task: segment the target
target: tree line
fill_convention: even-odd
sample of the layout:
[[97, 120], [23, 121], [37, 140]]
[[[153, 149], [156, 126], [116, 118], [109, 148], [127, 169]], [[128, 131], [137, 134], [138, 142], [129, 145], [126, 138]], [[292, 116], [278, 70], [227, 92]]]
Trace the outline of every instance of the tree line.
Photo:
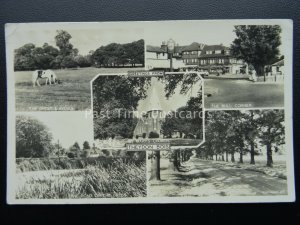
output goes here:
[[204, 145], [197, 149], [197, 156], [204, 159], [213, 159], [218, 160], [221, 156], [221, 160], [228, 162], [230, 157], [231, 162], [236, 162], [235, 153], [239, 153], [239, 162], [244, 163], [243, 156], [250, 153], [250, 164], [255, 164], [255, 155], [258, 155], [258, 148], [265, 146], [266, 152], [267, 166], [272, 167], [273, 165], [273, 160], [272, 155], [273, 151], [277, 152], [279, 150], [279, 146], [284, 144], [285, 139], [284, 112], [283, 110], [253, 110], [243, 111], [233, 110], [231, 111], [211, 111], [207, 117], [209, 121], [206, 127], [205, 137], [205, 141]]
[[88, 67], [92, 66], [99, 67], [110, 67], [129, 66], [144, 66], [144, 40], [140, 40], [124, 44], [112, 43], [105, 46], [102, 46], [95, 50], [91, 50], [87, 55], [80, 55], [78, 49], [73, 46], [70, 41], [72, 37], [67, 31], [62, 30], [58, 30], [57, 35], [53, 38], [55, 39], [56, 47], [52, 46], [45, 42], [40, 48], [31, 43], [26, 44], [14, 51], [14, 67], [15, 71], [42, 69], [61, 69], [65, 68]]
[[88, 141], [84, 141], [81, 149], [77, 141], [68, 149], [63, 148], [59, 142], [53, 143], [53, 136], [48, 127], [38, 120], [29, 116], [19, 115], [16, 118], [16, 158], [41, 158], [53, 156], [64, 156], [75, 157], [79, 156], [83, 157], [87, 155], [87, 151], [92, 150]]

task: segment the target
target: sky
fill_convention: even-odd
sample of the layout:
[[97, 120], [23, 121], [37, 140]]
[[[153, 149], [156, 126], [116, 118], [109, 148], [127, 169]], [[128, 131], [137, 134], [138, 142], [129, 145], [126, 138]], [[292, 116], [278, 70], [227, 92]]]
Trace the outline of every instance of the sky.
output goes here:
[[27, 115], [32, 117], [42, 122], [46, 126], [48, 127], [53, 136], [53, 142], [57, 143], [58, 139], [63, 148], [68, 148], [72, 145], [77, 141], [82, 149], [83, 141], [88, 141], [92, 147], [93, 139], [93, 124], [92, 117], [86, 117], [84, 112], [55, 112], [24, 112], [19, 114], [23, 115]]
[[[195, 42], [211, 45], [222, 44], [228, 47], [235, 37], [234, 28], [234, 24], [226, 24], [212, 23], [207, 21], [204, 23], [198, 23], [196, 24], [192, 22], [182, 25], [174, 23], [168, 24], [162, 24], [158, 26], [153, 26], [148, 29], [145, 34], [147, 37], [146, 41], [148, 45], [160, 45], [162, 41], [167, 41], [171, 38], [180, 45], [188, 45]], [[158, 30], [158, 32], [153, 32], [153, 30]], [[150, 35], [154, 33], [156, 35]]]
[[108, 26], [105, 24], [93, 24], [76, 26], [75, 24], [63, 24], [59, 25], [57, 24], [47, 25], [41, 26], [43, 25], [38, 24], [34, 26], [29, 26], [25, 24], [20, 24], [13, 32], [10, 39], [14, 44], [15, 48], [18, 48], [28, 43], [32, 43], [41, 47], [45, 43], [56, 47], [55, 38], [57, 31], [62, 29], [66, 31], [71, 34], [72, 38], [70, 39], [70, 43], [79, 50], [79, 54], [85, 55], [89, 53], [90, 50], [95, 50], [101, 46], [109, 44], [114, 42], [123, 44], [128, 43], [139, 40], [144, 38], [143, 29], [136, 27], [123, 28], [122, 26]]
[[144, 100], [140, 100], [138, 104], [139, 104], [137, 110], [140, 116], [142, 112], [147, 111], [149, 104], [148, 102], [152, 93], [152, 87], [155, 86], [155, 90], [160, 102], [162, 109], [165, 113], [178, 109], [180, 107], [185, 106], [190, 97], [194, 97], [197, 96], [197, 91], [200, 89], [196, 86], [201, 84], [199, 83], [195, 84], [193, 88], [190, 92], [185, 95], [179, 93], [180, 91], [180, 84], [175, 90], [175, 92], [168, 100], [165, 96], [164, 88], [164, 84], [161, 82], [157, 80], [157, 78], [152, 77], [151, 85], [148, 89], [147, 92], [147, 96]]
[[[235, 25], [247, 24], [251, 25], [256, 24], [269, 24], [271, 25], [278, 24], [278, 21], [266, 20], [255, 20], [255, 22], [252, 20], [244, 21], [246, 20], [204, 20], [202, 21], [161, 21], [154, 23], [149, 23], [145, 32], [145, 39], [146, 45], [160, 46], [163, 41], [167, 42], [169, 39], [173, 39], [176, 44], [183, 45], [189, 45], [194, 42], [202, 43], [208, 45], [215, 45], [222, 44], [225, 46], [230, 47], [231, 43], [236, 37], [234, 30]], [[281, 54], [284, 54], [284, 50], [283, 45], [279, 47]], [[285, 39], [281, 37], [282, 43]]]
[[[171, 38], [180, 45], [188, 45], [195, 42], [212, 45], [222, 44], [229, 47], [235, 37], [234, 29], [234, 25], [243, 24], [278, 24], [278, 21], [266, 20], [256, 20], [256, 22], [249, 20], [233, 20], [229, 21], [219, 20], [201, 21], [172, 21], [142, 22], [96, 23], [49, 23], [19, 24], [10, 24], [9, 29], [6, 29], [6, 42], [12, 44], [16, 49], [27, 43], [32, 43], [38, 46], [42, 46], [45, 42], [51, 45], [55, 46], [55, 39], [56, 31], [62, 29], [68, 31], [72, 37], [70, 41], [74, 47], [78, 48], [80, 54], [85, 55], [91, 50], [95, 50], [102, 45], [106, 45], [110, 43], [127, 43], [141, 39], [145, 40], [146, 45], [153, 45], [157, 46], [161, 45], [162, 41], [167, 41]], [[282, 45], [279, 49], [283, 50]]]

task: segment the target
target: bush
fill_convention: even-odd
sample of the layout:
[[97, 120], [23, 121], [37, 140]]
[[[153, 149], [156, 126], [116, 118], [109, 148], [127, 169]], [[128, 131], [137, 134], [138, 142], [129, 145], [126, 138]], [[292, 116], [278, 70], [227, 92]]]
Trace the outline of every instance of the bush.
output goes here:
[[76, 62], [72, 56], [65, 56], [62, 61], [61, 63], [61, 67], [66, 68], [72, 68], [77, 67], [77, 63]]
[[159, 138], [159, 134], [157, 132], [151, 131], [149, 134], [149, 138]]

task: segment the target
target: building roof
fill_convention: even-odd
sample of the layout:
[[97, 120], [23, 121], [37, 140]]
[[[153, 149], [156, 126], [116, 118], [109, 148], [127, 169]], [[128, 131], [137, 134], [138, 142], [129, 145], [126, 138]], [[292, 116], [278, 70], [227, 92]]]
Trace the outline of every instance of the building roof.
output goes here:
[[282, 59], [272, 64], [272, 66], [284, 66], [284, 59]]
[[176, 47], [175, 45], [175, 52], [182, 53], [180, 52], [184, 51], [184, 49], [188, 46], [181, 46], [177, 45]]
[[203, 51], [208, 51], [223, 50], [229, 50], [229, 48], [225, 46], [221, 45], [205, 45], [203, 49]]
[[158, 110], [162, 111], [162, 109], [160, 101], [158, 96], [157, 93], [155, 86], [153, 86], [151, 92], [150, 96], [149, 97], [147, 102], [146, 103], [146, 109], [147, 113], [149, 111]]
[[193, 43], [187, 46], [183, 47], [182, 51], [197, 51], [202, 50], [205, 45], [204, 44], [196, 43], [198, 42], [193, 42]]
[[149, 52], [155, 52], [162, 53], [166, 53], [166, 50], [162, 49], [161, 47], [148, 45], [146, 47], [146, 51]]
[[[160, 47], [159, 46], [155, 46], [147, 45], [146, 47], [146, 51], [149, 52], [163, 53], [167, 53], [167, 50]], [[181, 53], [184, 48], [188, 46], [182, 46], [176, 45], [174, 48], [174, 52]]]
[[229, 57], [229, 55], [225, 55], [224, 52], [216, 54], [215, 53], [213, 54], [206, 54], [206, 51], [214, 51], [219, 50], [223, 51], [225, 50], [229, 50], [229, 48], [225, 46], [221, 45], [205, 45], [202, 52], [201, 53], [200, 58], [205, 58], [222, 57]]

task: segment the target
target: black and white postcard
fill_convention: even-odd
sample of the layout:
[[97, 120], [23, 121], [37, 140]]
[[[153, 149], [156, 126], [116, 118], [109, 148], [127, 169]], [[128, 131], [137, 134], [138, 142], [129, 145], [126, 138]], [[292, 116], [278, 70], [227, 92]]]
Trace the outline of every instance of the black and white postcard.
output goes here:
[[192, 21], [46, 23], [6, 24], [6, 40], [8, 103], [7, 176], [7, 203], [12, 204], [88, 204], [127, 203], [210, 203], [243, 202], [290, 202], [295, 201], [293, 152], [292, 111], [293, 24], [291, 20], [200, 20]]

